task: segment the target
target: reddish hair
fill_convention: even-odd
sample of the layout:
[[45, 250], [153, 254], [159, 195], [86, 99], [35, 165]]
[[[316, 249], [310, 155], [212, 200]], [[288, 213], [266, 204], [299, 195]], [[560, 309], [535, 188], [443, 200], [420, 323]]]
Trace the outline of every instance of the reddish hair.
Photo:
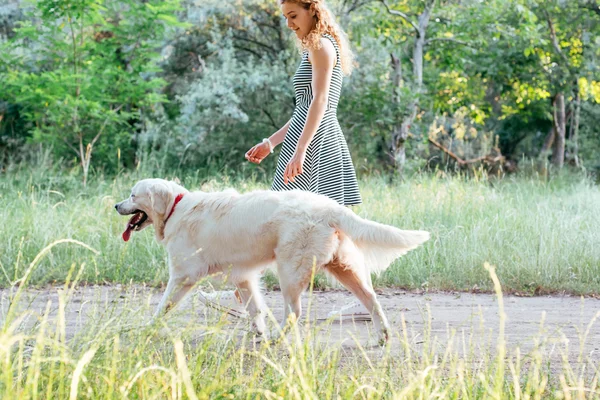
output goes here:
[[322, 34], [329, 34], [336, 40], [339, 50], [341, 62], [341, 67], [344, 74], [349, 76], [352, 71], [354, 56], [351, 50], [345, 34], [331, 13], [323, 0], [279, 0], [280, 4], [288, 3], [297, 4], [307, 10], [312, 9], [315, 11], [316, 24], [314, 29], [304, 38], [297, 41], [301, 49], [315, 50], [321, 48], [321, 43], [320, 41]]

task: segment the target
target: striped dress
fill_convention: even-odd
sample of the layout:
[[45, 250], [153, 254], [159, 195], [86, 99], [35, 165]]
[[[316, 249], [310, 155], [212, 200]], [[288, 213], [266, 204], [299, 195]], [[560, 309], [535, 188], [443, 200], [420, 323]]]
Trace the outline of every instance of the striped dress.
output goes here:
[[298, 189], [318, 193], [329, 197], [342, 205], [356, 205], [362, 202], [357, 183], [355, 172], [346, 141], [337, 119], [337, 107], [342, 87], [343, 76], [339, 48], [334, 38], [327, 34], [322, 35], [332, 42], [336, 52], [336, 63], [333, 69], [326, 111], [307, 149], [302, 173], [294, 178], [295, 182], [284, 184], [283, 176], [288, 163], [292, 157], [302, 132], [313, 96], [312, 85], [312, 68], [308, 58], [308, 51], [303, 51], [302, 60], [293, 78], [293, 83], [295, 94], [295, 109], [285, 138], [281, 149], [271, 190], [280, 191]]

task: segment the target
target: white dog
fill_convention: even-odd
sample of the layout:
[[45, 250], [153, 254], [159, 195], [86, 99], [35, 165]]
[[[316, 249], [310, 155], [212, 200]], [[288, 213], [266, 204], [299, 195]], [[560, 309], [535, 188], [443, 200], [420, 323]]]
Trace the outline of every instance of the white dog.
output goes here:
[[259, 289], [260, 272], [270, 264], [276, 263], [285, 306], [285, 321], [291, 312], [299, 319], [301, 312], [300, 296], [310, 282], [313, 265], [328, 272], [353, 293], [370, 312], [381, 339], [386, 340], [388, 336], [388, 323], [369, 281], [370, 273], [384, 271], [393, 260], [428, 240], [430, 233], [423, 231], [408, 231], [362, 219], [347, 208], [324, 196], [304, 191], [255, 191], [244, 194], [231, 190], [216, 193], [190, 192], [174, 182], [157, 179], [148, 179], [138, 182], [133, 188], [130, 197], [114, 206], [120, 215], [132, 215], [123, 234], [123, 240], [128, 240], [132, 231], [140, 231], [153, 223], [157, 240], [166, 246], [169, 258], [169, 281], [154, 317], [160, 316], [180, 301], [199, 279], [221, 271], [230, 273], [229, 278], [238, 288], [258, 334], [265, 331], [264, 313], [265, 305]]

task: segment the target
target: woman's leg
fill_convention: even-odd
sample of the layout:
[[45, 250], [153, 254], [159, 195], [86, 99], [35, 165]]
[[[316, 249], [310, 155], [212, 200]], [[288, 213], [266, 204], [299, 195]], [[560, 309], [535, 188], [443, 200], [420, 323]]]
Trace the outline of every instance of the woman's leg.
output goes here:
[[[327, 318], [332, 318], [346, 320], [364, 321], [368, 321], [372, 319], [371, 314], [367, 308], [359, 301], [354, 301], [336, 310], [330, 312], [327, 316]], [[373, 289], [371, 277], [370, 273], [366, 274], [367, 279], [367, 283], [371, 290]], [[345, 207], [353, 211], [352, 209], [352, 205], [345, 205]]]

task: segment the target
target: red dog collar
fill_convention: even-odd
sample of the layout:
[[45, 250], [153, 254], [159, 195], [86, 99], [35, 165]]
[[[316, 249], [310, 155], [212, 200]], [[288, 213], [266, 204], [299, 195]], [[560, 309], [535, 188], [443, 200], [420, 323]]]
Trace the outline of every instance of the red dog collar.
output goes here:
[[170, 212], [164, 222], [165, 226], [166, 224], [166, 223], [173, 213], [178, 203], [180, 202], [184, 195], [184, 193], [180, 193], [175, 199], [173, 206]]

